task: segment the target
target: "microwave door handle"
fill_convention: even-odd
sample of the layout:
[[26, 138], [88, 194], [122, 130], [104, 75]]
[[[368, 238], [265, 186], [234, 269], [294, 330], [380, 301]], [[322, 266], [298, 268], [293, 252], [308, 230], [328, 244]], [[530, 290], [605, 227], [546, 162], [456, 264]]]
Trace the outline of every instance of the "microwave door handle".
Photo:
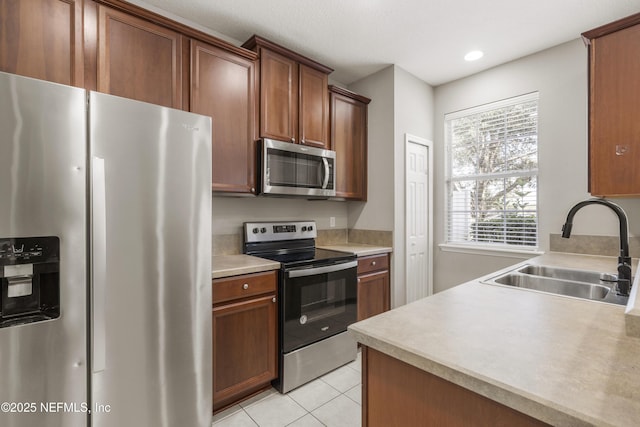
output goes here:
[[352, 261], [350, 262], [327, 266], [313, 268], [294, 270], [289, 270], [287, 273], [289, 278], [306, 277], [321, 274], [336, 272], [346, 270], [352, 268], [357, 267], [357, 261]]
[[324, 178], [323, 182], [322, 189], [326, 189], [329, 181], [329, 177], [330, 171], [328, 162], [327, 158], [323, 157], [322, 156], [322, 160], [324, 167]]

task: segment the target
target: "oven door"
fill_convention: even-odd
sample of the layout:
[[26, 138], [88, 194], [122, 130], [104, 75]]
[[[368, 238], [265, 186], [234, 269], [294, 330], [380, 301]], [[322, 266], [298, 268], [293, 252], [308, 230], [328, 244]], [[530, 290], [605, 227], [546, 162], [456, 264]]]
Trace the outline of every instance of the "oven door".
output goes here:
[[287, 353], [336, 334], [346, 331], [347, 327], [357, 321], [357, 261], [349, 261], [331, 265], [298, 267], [289, 269], [285, 268], [282, 287], [281, 314], [282, 352]]

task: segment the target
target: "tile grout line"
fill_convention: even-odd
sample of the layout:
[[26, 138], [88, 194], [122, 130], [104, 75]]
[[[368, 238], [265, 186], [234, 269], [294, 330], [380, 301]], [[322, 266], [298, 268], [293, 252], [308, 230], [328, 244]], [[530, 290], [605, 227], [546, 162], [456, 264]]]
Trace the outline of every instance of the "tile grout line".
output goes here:
[[[322, 426], [327, 427], [327, 425], [314, 415], [313, 412], [332, 402], [341, 396], [345, 396], [348, 400], [361, 407], [363, 405], [346, 394], [357, 387], [362, 387], [361, 378], [359, 382], [343, 392], [332, 385], [321, 377], [319, 377], [313, 381], [319, 380], [338, 393], [338, 394], [321, 405], [311, 411], [308, 410], [295, 399], [287, 394], [283, 395], [305, 411], [305, 414], [287, 424], [289, 426], [310, 414], [318, 423], [320, 423]], [[250, 403], [247, 407], [240, 404], [238, 405], [240, 409], [257, 427], [263, 427], [247, 412], [246, 408], [250, 407], [258, 403], [263, 399]], [[348, 368], [359, 376], [361, 377], [361, 371], [347, 364], [343, 366]], [[212, 427], [229, 417], [241, 411], [239, 411], [228, 415], [212, 424]], [[268, 399], [270, 395], [269, 395], [264, 398]]]

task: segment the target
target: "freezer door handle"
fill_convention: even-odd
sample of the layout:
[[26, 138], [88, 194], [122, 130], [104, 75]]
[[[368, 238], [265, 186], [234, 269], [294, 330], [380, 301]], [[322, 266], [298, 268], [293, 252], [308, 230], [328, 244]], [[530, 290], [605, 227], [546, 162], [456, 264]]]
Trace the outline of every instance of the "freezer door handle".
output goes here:
[[106, 365], [105, 306], [106, 278], [106, 198], [104, 159], [93, 156], [92, 163], [91, 223], [92, 255], [91, 292], [92, 300], [92, 314], [91, 318], [92, 332], [91, 350], [92, 354], [92, 371], [96, 373], [104, 370]]

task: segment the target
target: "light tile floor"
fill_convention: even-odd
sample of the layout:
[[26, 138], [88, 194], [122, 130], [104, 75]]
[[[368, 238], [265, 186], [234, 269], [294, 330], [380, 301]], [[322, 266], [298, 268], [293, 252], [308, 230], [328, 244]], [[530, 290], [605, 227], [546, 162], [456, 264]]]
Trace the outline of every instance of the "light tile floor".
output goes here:
[[333, 371], [284, 395], [278, 393], [275, 389], [271, 389], [215, 415], [213, 419], [213, 427], [317, 427], [361, 427], [361, 365], [360, 352], [356, 360]]

